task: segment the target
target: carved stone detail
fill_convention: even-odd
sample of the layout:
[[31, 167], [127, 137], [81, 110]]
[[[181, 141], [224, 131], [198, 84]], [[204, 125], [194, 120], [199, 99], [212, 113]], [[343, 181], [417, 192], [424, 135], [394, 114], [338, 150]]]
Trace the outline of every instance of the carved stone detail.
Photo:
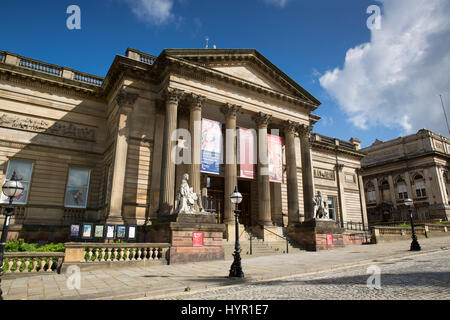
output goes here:
[[266, 113], [259, 112], [258, 114], [253, 117], [253, 119], [257, 125], [259, 127], [263, 126], [267, 127], [272, 120], [272, 115], [264, 114]]
[[130, 108], [132, 109], [139, 95], [137, 94], [130, 93], [123, 90], [121, 90], [116, 96], [116, 101], [120, 108]]
[[72, 123], [52, 122], [40, 119], [35, 119], [27, 117], [16, 116], [16, 115], [11, 116], [3, 113], [4, 114], [0, 114], [0, 127], [10, 128], [15, 129], [33, 132], [44, 133], [59, 136], [72, 138], [91, 141], [95, 141], [95, 130], [72, 124]]
[[300, 124], [296, 122], [289, 120], [285, 120], [283, 124], [283, 127], [286, 133], [292, 133], [294, 134], [298, 132], [298, 128]]
[[171, 103], [176, 103], [178, 104], [182, 98], [184, 94], [183, 90], [171, 88], [167, 88], [166, 90], [165, 88], [164, 94], [165, 98]]
[[232, 117], [236, 117], [241, 110], [243, 108], [237, 105], [231, 104], [226, 103], [221, 109], [221, 112], [227, 117], [234, 116]]
[[204, 104], [204, 102], [208, 99], [204, 96], [203, 96], [191, 93], [187, 95], [187, 101], [189, 104], [189, 108], [194, 109], [199, 109], [201, 110]]

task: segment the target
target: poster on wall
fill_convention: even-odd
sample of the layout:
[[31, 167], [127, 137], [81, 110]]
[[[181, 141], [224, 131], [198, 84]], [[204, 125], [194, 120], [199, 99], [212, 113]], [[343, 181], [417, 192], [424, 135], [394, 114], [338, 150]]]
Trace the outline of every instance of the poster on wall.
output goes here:
[[283, 163], [282, 138], [278, 136], [268, 134], [268, 154], [269, 170], [270, 182], [283, 183]]
[[204, 173], [216, 174], [220, 174], [220, 167], [222, 156], [222, 123], [206, 119], [202, 119], [202, 128], [201, 151], [201, 172]]
[[254, 130], [242, 128], [239, 128], [238, 133], [238, 161], [240, 167], [240, 171], [239, 176], [242, 178], [254, 179], [255, 177], [256, 151], [256, 133]]
[[193, 247], [203, 247], [204, 245], [204, 233], [202, 232], [193, 232]]
[[70, 229], [70, 237], [73, 238], [78, 238], [80, 234], [80, 224], [71, 224]]

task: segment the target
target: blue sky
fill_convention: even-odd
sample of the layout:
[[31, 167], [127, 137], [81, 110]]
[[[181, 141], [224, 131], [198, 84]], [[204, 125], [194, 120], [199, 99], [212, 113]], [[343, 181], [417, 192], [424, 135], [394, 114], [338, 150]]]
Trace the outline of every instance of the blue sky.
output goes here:
[[[387, 58], [377, 53], [376, 48], [388, 38], [392, 46], [397, 41], [402, 46], [402, 31], [396, 30], [391, 23], [402, 13], [401, 8], [373, 0], [249, 0], [245, 1], [163, 0], [108, 0], [88, 1], [80, 0], [60, 1], [10, 1], [2, 3], [0, 14], [1, 42], [0, 49], [90, 73], [105, 76], [116, 54], [124, 54], [127, 46], [157, 55], [165, 48], [201, 48], [205, 46], [205, 36], [210, 37], [210, 45], [214, 44], [219, 48], [255, 48], [323, 103], [315, 113], [323, 118], [315, 127], [315, 132], [347, 140], [352, 136], [360, 138], [364, 146], [368, 146], [377, 138], [383, 140], [392, 139], [424, 127], [444, 133], [443, 115], [437, 91], [442, 92], [445, 102], [450, 97], [448, 93], [448, 76], [442, 75], [440, 80], [431, 83], [427, 92], [427, 101], [434, 101], [428, 108], [436, 109], [436, 121], [422, 122], [423, 117], [402, 116], [415, 108], [410, 100], [401, 108], [399, 101], [407, 101], [393, 92], [403, 92], [405, 87], [414, 87], [415, 83], [405, 83], [407, 77], [399, 77], [407, 71], [417, 76], [418, 69], [407, 62], [384, 60], [394, 55], [386, 53]], [[386, 16], [386, 28], [372, 34], [365, 23], [370, 15], [365, 12], [373, 4], [380, 6]], [[376, 65], [401, 65], [400, 71], [385, 76], [395, 85], [387, 88], [384, 82], [386, 77], [360, 73], [367, 71], [372, 63]], [[81, 8], [81, 30], [68, 30], [66, 26], [67, 7], [74, 4]], [[440, 35], [447, 39], [449, 29], [436, 28], [423, 35], [424, 43], [429, 44], [432, 36]], [[442, 7], [429, 8], [433, 14], [439, 10], [448, 16], [448, 6], [438, 1]], [[425, 56], [444, 50], [448, 53], [448, 48], [440, 46], [429, 52], [425, 52]], [[362, 86], [360, 82], [362, 78], [371, 80]], [[443, 81], [443, 89], [432, 86]], [[404, 20], [405, 27], [412, 27], [409, 20]], [[370, 41], [373, 47], [360, 47]], [[437, 59], [448, 60], [445, 53]], [[418, 2], [425, 7], [423, 0], [407, 0]], [[352, 53], [362, 53], [354, 59]], [[395, 120], [383, 121], [392, 116]], [[400, 88], [397, 78], [402, 79]], [[398, 0], [406, 5], [406, 0]]]

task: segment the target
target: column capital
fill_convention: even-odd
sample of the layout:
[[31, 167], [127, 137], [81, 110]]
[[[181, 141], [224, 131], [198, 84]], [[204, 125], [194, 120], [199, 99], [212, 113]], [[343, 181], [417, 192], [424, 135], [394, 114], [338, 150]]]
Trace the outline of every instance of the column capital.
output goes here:
[[313, 127], [309, 125], [302, 124], [298, 126], [298, 131], [301, 137], [302, 136], [309, 136], [311, 134]]
[[287, 120], [283, 122], [283, 128], [285, 132], [285, 133], [289, 133], [294, 134], [297, 132], [298, 132], [299, 126], [300, 124], [296, 122], [289, 120]]
[[336, 166], [335, 166], [337, 171], [340, 172], [342, 172], [344, 167], [344, 164], [336, 164]]
[[223, 106], [222, 106], [220, 110], [226, 117], [230, 117], [231, 116], [236, 117], [238, 112], [243, 108], [237, 105], [227, 103]]
[[187, 99], [189, 104], [189, 108], [192, 110], [198, 109], [202, 109], [204, 102], [208, 99], [204, 96], [192, 93], [188, 93], [190, 94], [187, 94]]
[[179, 102], [182, 98], [184, 94], [184, 93], [182, 90], [168, 87], [170, 88], [168, 88], [165, 89], [163, 94], [167, 101], [173, 103], [179, 103]]
[[115, 100], [119, 107], [122, 108], [132, 109], [133, 108], [136, 101], [139, 96], [138, 94], [129, 93], [122, 89], [118, 93], [115, 98]]
[[266, 113], [259, 112], [259, 113], [254, 116], [253, 115], [253, 120], [254, 120], [258, 127], [267, 127], [271, 121], [272, 119], [272, 115], [264, 114]]

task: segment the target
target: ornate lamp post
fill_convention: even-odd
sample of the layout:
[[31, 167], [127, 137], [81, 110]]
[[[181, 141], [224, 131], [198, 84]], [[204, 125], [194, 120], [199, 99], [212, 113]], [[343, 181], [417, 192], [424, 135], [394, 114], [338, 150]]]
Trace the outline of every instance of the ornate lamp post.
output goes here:
[[233, 255], [234, 259], [233, 263], [231, 267], [229, 277], [243, 278], [244, 274], [242, 270], [240, 252], [241, 251], [239, 241], [239, 218], [240, 210], [238, 210], [238, 205], [242, 202], [243, 198], [242, 194], [239, 192], [237, 186], [234, 191], [230, 198], [231, 202], [237, 207], [234, 211], [235, 215], [235, 251]]
[[421, 249], [420, 245], [419, 245], [415, 231], [413, 217], [412, 210], [413, 204], [413, 200], [409, 198], [404, 201], [405, 205], [408, 206], [410, 216], [410, 220], [412, 232], [412, 241], [410, 251], [420, 251]]
[[4, 223], [1, 237], [0, 250], [0, 300], [3, 300], [2, 296], [1, 283], [1, 278], [3, 274], [3, 260], [8, 230], [10, 219], [13, 214], [14, 208], [12, 205], [13, 199], [21, 194], [25, 190], [22, 184], [17, 178], [15, 170], [10, 180], [4, 183], [2, 187], [2, 191], [5, 196], [9, 198], [9, 205], [5, 209], [5, 219]]

